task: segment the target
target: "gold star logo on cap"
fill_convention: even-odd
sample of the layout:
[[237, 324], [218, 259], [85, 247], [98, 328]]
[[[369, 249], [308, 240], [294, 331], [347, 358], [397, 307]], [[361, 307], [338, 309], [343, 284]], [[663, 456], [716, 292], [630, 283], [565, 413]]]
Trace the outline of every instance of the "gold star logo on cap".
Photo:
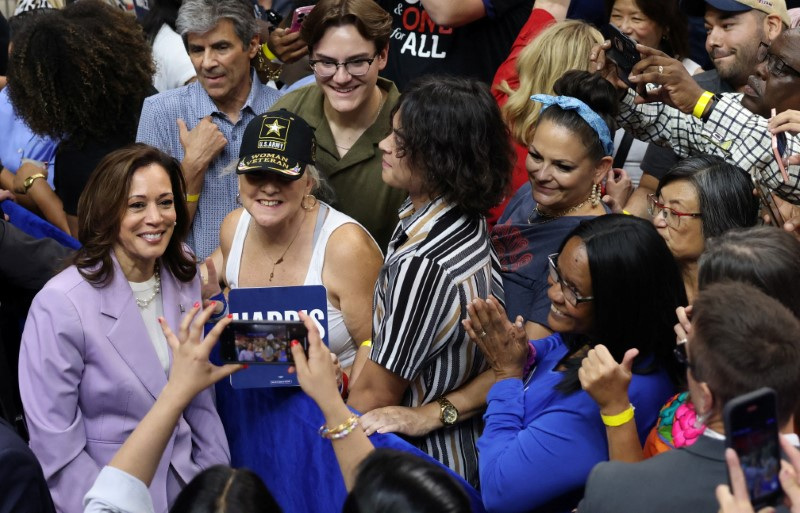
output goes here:
[[274, 119], [273, 123], [265, 126], [268, 130], [266, 135], [275, 134], [279, 137], [281, 136], [280, 130], [287, 127], [280, 125], [277, 119]]

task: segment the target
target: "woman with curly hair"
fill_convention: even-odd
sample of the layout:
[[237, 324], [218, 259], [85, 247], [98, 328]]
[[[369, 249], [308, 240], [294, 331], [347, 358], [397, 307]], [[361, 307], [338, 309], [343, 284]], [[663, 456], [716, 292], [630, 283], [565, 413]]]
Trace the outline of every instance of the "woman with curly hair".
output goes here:
[[[372, 350], [350, 392], [349, 405], [363, 412], [380, 409], [364, 419], [366, 430], [391, 424], [393, 416], [420, 420], [419, 429], [413, 432], [417, 446], [464, 476], [473, 485], [477, 483], [477, 454], [474, 446], [481, 428], [480, 416], [472, 417], [478, 410], [484, 398], [456, 389], [475, 380], [486, 367], [478, 349], [459, 322], [467, 317], [467, 306], [474, 299], [502, 293], [499, 263], [491, 244], [483, 215], [504, 196], [509, 182], [512, 156], [508, 133], [494, 99], [485, 85], [472, 80], [444, 77], [428, 77], [412, 84], [399, 100], [392, 117], [392, 131], [378, 146], [383, 151], [382, 178], [388, 185], [408, 192], [408, 198], [399, 211], [400, 222], [395, 230], [375, 287]], [[460, 413], [465, 422], [455, 425]], [[393, 408], [398, 405], [413, 408]]]
[[154, 69], [150, 47], [134, 18], [98, 0], [84, 0], [68, 5], [65, 9], [43, 13], [15, 39], [14, 51], [10, 57], [9, 76], [9, 97], [17, 112], [35, 133], [52, 137], [60, 141], [55, 164], [55, 194], [48, 200], [61, 202], [72, 234], [77, 234], [77, 203], [86, 182], [99, 161], [108, 153], [134, 141], [142, 104], [145, 97], [155, 92], [151, 86]]

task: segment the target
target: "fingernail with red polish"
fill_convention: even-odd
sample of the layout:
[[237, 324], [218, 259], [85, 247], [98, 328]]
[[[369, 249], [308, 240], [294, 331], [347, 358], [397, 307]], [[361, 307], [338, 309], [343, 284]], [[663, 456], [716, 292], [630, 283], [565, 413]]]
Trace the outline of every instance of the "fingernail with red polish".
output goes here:
[[293, 347], [299, 345], [299, 341], [297, 340], [292, 340], [291, 345]]
[[242, 364], [242, 368], [245, 369], [247, 369], [249, 367], [248, 364]]
[[228, 319], [232, 319], [233, 318], [233, 314], [228, 314], [227, 317]]
[[193, 306], [194, 308], [198, 308], [200, 305], [200, 303], [199, 302], [195, 302]]

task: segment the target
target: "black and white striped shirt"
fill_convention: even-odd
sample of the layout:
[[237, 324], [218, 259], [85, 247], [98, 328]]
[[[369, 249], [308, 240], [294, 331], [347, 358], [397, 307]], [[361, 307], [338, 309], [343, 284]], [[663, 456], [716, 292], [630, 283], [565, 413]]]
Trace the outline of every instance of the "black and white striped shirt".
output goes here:
[[[487, 368], [479, 348], [467, 335], [461, 323], [467, 316], [467, 305], [476, 297], [485, 298], [491, 293], [502, 301], [503, 293], [499, 262], [490, 241], [485, 221], [465, 217], [458, 209], [438, 197], [416, 213], [409, 199], [400, 209], [400, 222], [395, 230], [375, 288], [374, 304], [372, 360], [410, 382], [401, 405], [415, 407], [429, 403], [468, 382]], [[414, 442], [422, 449], [463, 476], [475, 486], [478, 482], [477, 454], [475, 444], [482, 428], [480, 415], [453, 427], [437, 430]]]

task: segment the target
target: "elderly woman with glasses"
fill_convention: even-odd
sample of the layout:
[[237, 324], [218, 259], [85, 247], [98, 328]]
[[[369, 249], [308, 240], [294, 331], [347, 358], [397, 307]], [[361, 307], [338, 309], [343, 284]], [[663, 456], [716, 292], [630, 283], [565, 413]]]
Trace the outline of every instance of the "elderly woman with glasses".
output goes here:
[[758, 221], [758, 200], [753, 194], [753, 184], [749, 175], [739, 168], [717, 157], [704, 155], [685, 159], [675, 166], [661, 179], [655, 194], [649, 196], [649, 212], [653, 217], [653, 223], [664, 240], [678, 263], [689, 300], [693, 298], [697, 291], [698, 260], [705, 247], [706, 240], [722, 234], [731, 228], [754, 226]]
[[[680, 369], [672, 356], [675, 309], [686, 300], [677, 264], [651, 223], [631, 216], [610, 214], [582, 222], [567, 235], [558, 252], [548, 258], [550, 311], [547, 320], [556, 333], [544, 339], [528, 341], [519, 316], [512, 326], [498, 300], [474, 301], [464, 326], [481, 348], [493, 372], [495, 382], [488, 394], [484, 432], [478, 442], [481, 491], [488, 512], [572, 511], [580, 499], [586, 479], [595, 464], [608, 458], [605, 425], [619, 425], [632, 420], [634, 406], [640, 438], [644, 439], [664, 400], [671, 395]], [[580, 385], [580, 362], [592, 351], [602, 351], [619, 360], [626, 359], [631, 367], [630, 402], [622, 411], [602, 411]]]
[[316, 165], [334, 190], [337, 199], [331, 205], [361, 223], [385, 251], [397, 220], [397, 211], [407, 196], [405, 192], [384, 183], [381, 179], [383, 153], [378, 148], [378, 143], [389, 134], [391, 126], [390, 113], [399, 100], [399, 92], [392, 82], [377, 75], [387, 64], [388, 47], [392, 21], [391, 16], [371, 0], [320, 0], [304, 20], [300, 37], [309, 45], [310, 61], [317, 82], [286, 95], [274, 105], [275, 110], [283, 108], [302, 117], [314, 128], [317, 144]]

